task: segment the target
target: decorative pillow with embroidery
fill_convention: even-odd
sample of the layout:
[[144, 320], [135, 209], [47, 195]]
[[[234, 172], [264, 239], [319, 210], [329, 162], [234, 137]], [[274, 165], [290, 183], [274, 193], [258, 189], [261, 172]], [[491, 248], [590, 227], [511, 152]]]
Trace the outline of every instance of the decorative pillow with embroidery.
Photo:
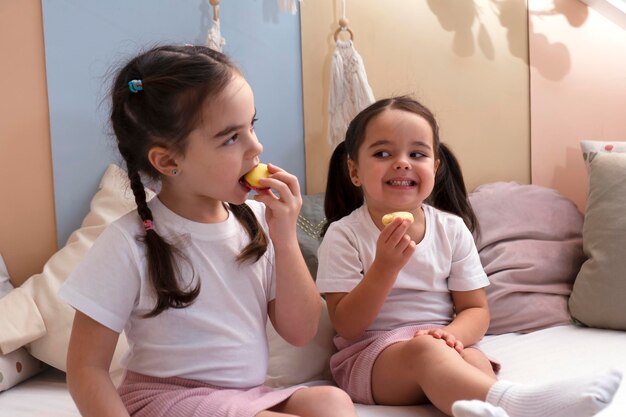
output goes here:
[[600, 153], [626, 153], [626, 142], [622, 141], [605, 141], [583, 140], [580, 143], [583, 159], [588, 171], [591, 161]]
[[[29, 378], [44, 369], [45, 365], [41, 362], [30, 355], [25, 348], [21, 348], [6, 355], [0, 355], [0, 393]], [[8, 271], [0, 254], [0, 299], [14, 289], [10, 281]]]

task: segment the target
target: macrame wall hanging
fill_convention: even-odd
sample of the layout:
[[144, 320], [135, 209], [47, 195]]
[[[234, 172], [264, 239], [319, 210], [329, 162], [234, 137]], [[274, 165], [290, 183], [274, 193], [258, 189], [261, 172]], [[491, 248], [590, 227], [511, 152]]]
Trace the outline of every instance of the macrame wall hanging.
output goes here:
[[219, 0], [209, 0], [209, 3], [212, 7], [212, 23], [208, 33], [207, 40], [207, 46], [211, 48], [220, 52], [223, 52], [223, 48], [225, 44], [225, 39], [221, 35], [220, 25], [219, 18]]
[[[371, 87], [369, 86], [363, 60], [354, 47], [354, 32], [349, 28], [346, 16], [346, 0], [342, 0], [342, 17], [339, 21], [339, 28], [333, 33], [336, 46], [332, 57], [331, 64], [329, 103], [329, 142], [331, 146], [331, 152], [344, 139], [345, 133], [350, 122], [359, 112], [374, 102], [374, 96]], [[350, 37], [346, 40], [341, 39], [342, 33]]]

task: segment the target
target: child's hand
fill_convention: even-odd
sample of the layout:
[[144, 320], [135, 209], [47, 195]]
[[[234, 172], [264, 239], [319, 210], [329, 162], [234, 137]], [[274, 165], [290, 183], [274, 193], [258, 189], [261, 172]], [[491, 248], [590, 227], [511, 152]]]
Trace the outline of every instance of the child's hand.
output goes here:
[[437, 339], [445, 341], [448, 346], [455, 349], [457, 352], [461, 353], [464, 348], [463, 343], [457, 340], [455, 336], [443, 329], [439, 328], [439, 329], [420, 330], [415, 333], [415, 337], [429, 335]]
[[410, 226], [411, 222], [400, 218], [396, 218], [382, 230], [377, 242], [375, 261], [384, 269], [394, 271], [400, 271], [408, 261], [414, 252], [416, 245], [406, 232]]
[[259, 179], [259, 183], [264, 187], [269, 187], [265, 190], [259, 190], [257, 194], [253, 197], [256, 201], [263, 202], [266, 206], [266, 219], [269, 226], [269, 233], [272, 240], [275, 244], [285, 241], [290, 237], [295, 237], [297, 217], [300, 211], [302, 204], [300, 189], [297, 177], [272, 164], [268, 164], [269, 177]]

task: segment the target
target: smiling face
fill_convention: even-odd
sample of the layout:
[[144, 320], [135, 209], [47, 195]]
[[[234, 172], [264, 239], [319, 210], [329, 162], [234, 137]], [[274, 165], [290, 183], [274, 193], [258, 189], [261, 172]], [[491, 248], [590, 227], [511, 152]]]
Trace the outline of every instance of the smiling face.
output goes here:
[[220, 211], [223, 201], [235, 204], [242, 204], [248, 196], [249, 190], [240, 183], [240, 178], [247, 172], [259, 163], [258, 157], [263, 149], [256, 136], [254, 125], [256, 115], [252, 90], [247, 82], [239, 75], [235, 74], [223, 91], [216, 97], [208, 99], [203, 107], [200, 123], [188, 136], [184, 154], [173, 154], [172, 158], [176, 165], [177, 175], [163, 177], [160, 198], [169, 208], [190, 219], [199, 221], [206, 220], [206, 210]]
[[363, 140], [358, 150], [356, 161], [348, 160], [350, 176], [355, 185], [361, 186], [370, 213], [376, 216], [395, 211], [404, 211], [415, 212], [432, 192], [435, 179], [435, 174], [439, 164], [433, 148], [433, 131], [429, 123], [422, 117], [410, 111], [388, 108], [370, 120], [366, 128]]

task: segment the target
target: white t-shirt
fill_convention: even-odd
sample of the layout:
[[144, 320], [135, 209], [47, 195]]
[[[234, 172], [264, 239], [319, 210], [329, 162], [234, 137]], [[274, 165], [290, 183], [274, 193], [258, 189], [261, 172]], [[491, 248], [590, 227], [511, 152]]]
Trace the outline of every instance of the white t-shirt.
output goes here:
[[[156, 231], [171, 242], [177, 242], [191, 262], [181, 264], [185, 284], [195, 285], [200, 279], [201, 291], [194, 303], [183, 309], [170, 308], [155, 317], [147, 318], [141, 317], [155, 307], [155, 293], [147, 275], [146, 251], [143, 244], [137, 239], [146, 233], [136, 211], [127, 214], [106, 228], [86, 256], [60, 289], [59, 296], [73, 307], [107, 327], [117, 332], [125, 330], [130, 348], [123, 362], [129, 370], [154, 377], [180, 377], [203, 381], [220, 387], [241, 388], [259, 385], [264, 382], [268, 364], [268, 349], [266, 333], [267, 303], [275, 297], [274, 251], [270, 241], [266, 253], [256, 262], [237, 263], [235, 259], [250, 238], [232, 212], [226, 221], [216, 224], [197, 223], [178, 216], [155, 198], [148, 203], [153, 214]], [[248, 200], [248, 202], [267, 235], [264, 204]]]
[[[489, 281], [482, 267], [472, 235], [460, 217], [423, 205], [426, 225], [424, 238], [417, 246], [414, 254], [400, 272], [380, 312], [367, 330], [390, 330], [405, 326], [428, 324], [447, 325], [453, 320], [454, 311], [450, 291], [469, 291], [487, 286]], [[316, 283], [321, 293], [346, 293], [351, 291], [361, 280], [372, 264], [376, 254], [376, 243], [380, 233], [364, 204], [349, 215], [330, 225], [318, 250], [319, 262]]]

